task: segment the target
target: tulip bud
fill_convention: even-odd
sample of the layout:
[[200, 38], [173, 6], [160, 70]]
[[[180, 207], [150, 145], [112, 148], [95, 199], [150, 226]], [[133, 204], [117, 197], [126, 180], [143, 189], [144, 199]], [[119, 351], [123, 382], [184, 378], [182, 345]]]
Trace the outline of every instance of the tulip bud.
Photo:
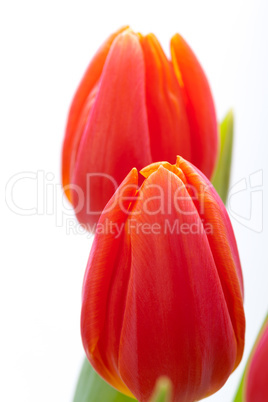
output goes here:
[[139, 188], [137, 169], [132, 169], [106, 206], [99, 220], [84, 279], [82, 298], [81, 329], [83, 343], [87, 357], [97, 372], [108, 382], [120, 391], [141, 401], [148, 401], [153, 392], [157, 379], [162, 376], [169, 378], [172, 384], [172, 401], [196, 401], [216, 392], [224, 383], [239, 363], [243, 354], [245, 325], [243, 305], [243, 281], [238, 251], [232, 227], [223, 203], [206, 177], [190, 163], [178, 156], [175, 166], [165, 162], [151, 164], [140, 172], [145, 178]]
[[197, 166], [210, 179], [214, 168], [218, 147], [218, 135], [215, 108], [206, 77], [197, 59], [187, 44], [179, 35], [175, 35], [171, 42], [172, 61], [168, 60], [155, 36], [151, 34], [144, 36], [135, 33], [128, 28], [123, 28], [108, 38], [92, 60], [77, 90], [70, 109], [63, 147], [62, 160], [62, 180], [65, 193], [73, 205], [79, 221], [88, 225], [89, 230], [97, 222], [101, 212], [119, 184], [134, 165], [139, 169], [158, 160], [173, 160], [178, 153]]
[[237, 398], [236, 400], [242, 400], [245, 402], [261, 402], [268, 401], [268, 316], [267, 314], [265, 321], [252, 352], [252, 355], [250, 356], [248, 364], [246, 368], [244, 380], [242, 386], [243, 386], [242, 395], [242, 399]]

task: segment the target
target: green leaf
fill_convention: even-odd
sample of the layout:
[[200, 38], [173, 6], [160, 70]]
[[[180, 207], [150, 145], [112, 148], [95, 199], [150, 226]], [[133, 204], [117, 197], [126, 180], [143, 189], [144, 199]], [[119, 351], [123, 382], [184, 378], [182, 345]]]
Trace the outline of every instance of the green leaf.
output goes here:
[[157, 382], [151, 399], [150, 402], [171, 402], [172, 385], [170, 379], [167, 377], [160, 377]]
[[220, 150], [217, 165], [213, 176], [212, 183], [224, 203], [226, 203], [228, 193], [230, 176], [232, 157], [233, 135], [234, 118], [232, 110], [230, 110], [220, 125]]
[[81, 370], [76, 389], [73, 401], [74, 402], [133, 402], [136, 400], [131, 398], [124, 395], [118, 391], [113, 388], [100, 377], [95, 371], [90, 364], [86, 358]]
[[[237, 393], [234, 399], [234, 402], [242, 402], [243, 400], [243, 391], [245, 375], [246, 369], [245, 369], [239, 386]], [[246, 367], [247, 369], [247, 366]]]
[[262, 332], [268, 320], [268, 314], [267, 314], [264, 321], [262, 326], [257, 337], [247, 362], [241, 379], [236, 395], [234, 399], [234, 402], [243, 402], [243, 396], [245, 379], [246, 375], [251, 359], [251, 358], [258, 343], [262, 335]]

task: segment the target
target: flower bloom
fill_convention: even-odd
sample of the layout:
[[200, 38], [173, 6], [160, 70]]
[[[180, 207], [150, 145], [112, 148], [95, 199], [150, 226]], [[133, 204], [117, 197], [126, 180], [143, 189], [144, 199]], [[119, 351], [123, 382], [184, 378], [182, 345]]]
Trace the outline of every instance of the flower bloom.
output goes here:
[[176, 166], [165, 162], [151, 164], [140, 172], [146, 178], [139, 188], [137, 169], [132, 169], [106, 206], [99, 220], [84, 279], [82, 297], [81, 328], [82, 338], [87, 357], [97, 372], [110, 384], [127, 395], [133, 395], [140, 401], [148, 401], [157, 379], [161, 376], [169, 377], [173, 385], [173, 401], [197, 401], [217, 391], [240, 362], [244, 347], [245, 320], [243, 306], [243, 280], [237, 247], [232, 227], [223, 203], [206, 177], [190, 163], [178, 156]]
[[268, 315], [266, 321], [260, 335], [256, 345], [254, 349], [252, 357], [250, 359], [245, 378], [245, 385], [244, 392], [245, 402], [261, 402], [268, 401]]
[[168, 60], [155, 36], [151, 34], [144, 36], [135, 33], [128, 28], [122, 28], [106, 40], [89, 65], [73, 99], [69, 114], [63, 147], [62, 162], [62, 183], [67, 196], [75, 208], [77, 217], [81, 223], [96, 224], [102, 210], [120, 183], [134, 165], [139, 169], [153, 162], [161, 160], [173, 161], [178, 153], [198, 167], [207, 177], [211, 177], [217, 156], [218, 144], [217, 122], [213, 100], [206, 77], [197, 59], [183, 38], [177, 34], [171, 39], [171, 48], [172, 62]]

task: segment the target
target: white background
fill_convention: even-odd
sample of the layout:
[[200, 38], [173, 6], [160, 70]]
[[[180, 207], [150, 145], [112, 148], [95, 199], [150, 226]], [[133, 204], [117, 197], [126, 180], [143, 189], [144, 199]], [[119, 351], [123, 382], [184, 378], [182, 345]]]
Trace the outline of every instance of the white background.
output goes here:
[[[223, 388], [210, 401], [231, 401], [250, 350], [267, 309], [268, 260], [267, 255], [267, 209], [265, 205], [267, 188], [268, 132], [268, 4], [266, 0], [178, 1], [80, 1], [2, 1], [0, 10], [1, 72], [0, 76], [1, 190], [1, 267], [0, 290], [1, 326], [0, 359], [0, 400], [4, 402], [71, 402], [83, 355], [79, 329], [81, 284], [92, 240], [84, 233], [78, 233], [78, 225], [68, 232], [68, 227], [76, 222], [72, 216], [66, 216], [60, 186], [60, 154], [69, 104], [80, 79], [93, 54], [108, 35], [122, 25], [130, 24], [135, 31], [154, 32], [168, 53], [169, 40], [175, 32], [180, 32], [195, 51], [208, 76], [215, 99], [219, 120], [232, 106], [235, 113], [235, 140], [232, 184], [239, 182], [258, 170], [263, 170], [263, 186], [256, 189], [264, 192], [263, 210], [260, 197], [253, 198], [250, 208], [250, 191], [243, 191], [233, 200], [231, 213], [235, 217], [241, 215], [247, 227], [233, 219], [243, 268], [245, 284], [245, 307], [247, 322], [246, 348], [242, 363]], [[22, 216], [11, 210], [14, 206], [8, 197], [9, 207], [5, 203], [4, 190], [11, 177], [21, 172], [28, 172], [28, 179], [18, 181], [14, 187], [13, 198], [19, 208], [37, 208], [37, 190], [39, 194], [38, 212], [30, 216]], [[36, 183], [37, 170], [39, 175], [39, 190]], [[263, 220], [263, 231], [255, 232], [252, 227], [260, 231]]]

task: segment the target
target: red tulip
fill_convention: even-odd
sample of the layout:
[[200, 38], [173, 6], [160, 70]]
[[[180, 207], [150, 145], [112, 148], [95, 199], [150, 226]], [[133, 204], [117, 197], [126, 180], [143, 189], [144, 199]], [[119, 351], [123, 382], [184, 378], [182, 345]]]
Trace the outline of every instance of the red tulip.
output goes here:
[[245, 324], [243, 305], [243, 280], [237, 247], [231, 224], [223, 203], [205, 176], [190, 163], [178, 156], [176, 166], [165, 162], [152, 164], [140, 172], [146, 179], [138, 188], [138, 174], [136, 169], [131, 170], [105, 208], [97, 225], [95, 237], [84, 279], [82, 300], [81, 329], [83, 343], [87, 357], [97, 372], [110, 384], [127, 395], [133, 395], [140, 401], [148, 401], [157, 379], [161, 376], [169, 377], [173, 385], [173, 401], [196, 401], [217, 391], [240, 362], [243, 353]]
[[135, 33], [128, 28], [122, 28], [106, 40], [91, 62], [77, 90], [70, 109], [63, 148], [62, 165], [62, 182], [67, 196], [73, 205], [80, 222], [91, 225], [97, 222], [101, 212], [117, 186], [134, 165], [139, 169], [146, 165], [159, 160], [174, 160], [178, 152], [198, 167], [207, 177], [211, 177], [217, 156], [218, 136], [215, 110], [212, 97], [206, 77], [197, 59], [185, 41], [177, 34], [171, 40], [172, 63], [168, 60], [155, 36], [151, 34], [144, 36]]
[[260, 335], [254, 350], [248, 366], [245, 378], [245, 402], [261, 402], [268, 401], [268, 315], [266, 321]]

